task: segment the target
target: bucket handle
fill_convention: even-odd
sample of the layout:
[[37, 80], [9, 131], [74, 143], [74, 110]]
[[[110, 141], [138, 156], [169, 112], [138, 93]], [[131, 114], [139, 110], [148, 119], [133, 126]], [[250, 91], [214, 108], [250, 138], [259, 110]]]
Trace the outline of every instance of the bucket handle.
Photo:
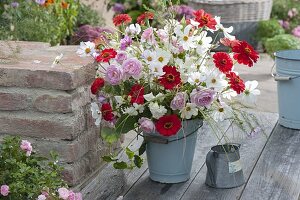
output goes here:
[[276, 73], [274, 69], [275, 69], [276, 64], [274, 62], [274, 64], [271, 69], [271, 75], [274, 79], [276, 81], [287, 81], [297, 78], [299, 78], [300, 76], [292, 76], [294, 77], [286, 76], [281, 76]]

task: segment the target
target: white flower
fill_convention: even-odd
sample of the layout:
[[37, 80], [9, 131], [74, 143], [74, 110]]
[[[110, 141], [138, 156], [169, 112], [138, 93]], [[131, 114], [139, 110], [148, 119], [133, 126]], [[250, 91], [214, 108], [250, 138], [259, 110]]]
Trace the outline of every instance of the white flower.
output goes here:
[[185, 107], [180, 111], [181, 115], [181, 118], [187, 119], [191, 119], [192, 116], [197, 116], [198, 114], [198, 110], [196, 104], [192, 103], [187, 103]]
[[217, 30], [221, 30], [226, 38], [231, 39], [229, 40], [234, 40], [235, 38], [236, 37], [229, 34], [230, 33], [233, 31], [233, 27], [231, 26], [227, 28], [223, 28], [225, 27], [221, 24], [220, 20], [221, 22], [221, 18], [220, 16], [216, 16], [215, 19], [217, 23], [216, 28]]
[[201, 74], [203, 73], [198, 72], [195, 72], [191, 73], [188, 79], [188, 82], [192, 85], [198, 85], [202, 82], [205, 81], [205, 77], [206, 79], [205, 75]]
[[155, 75], [153, 76], [158, 77], [164, 75], [163, 69], [163, 65], [162, 65], [158, 62], [152, 62], [149, 66], [150, 74]]
[[214, 88], [215, 91], [219, 92], [223, 90], [227, 85], [227, 81], [225, 79], [225, 75], [217, 70], [214, 70], [210, 72], [208, 70], [207, 74], [208, 72], [206, 79], [206, 84], [207, 88]]
[[167, 113], [167, 109], [165, 107], [161, 105], [162, 106], [158, 105], [158, 103], [156, 102], [150, 102], [149, 105], [148, 105], [151, 112], [153, 116], [153, 118], [158, 119]]
[[258, 83], [255, 79], [254, 81], [249, 81], [245, 82], [245, 89], [243, 93], [243, 94], [240, 95], [243, 102], [244, 101], [245, 103], [254, 104], [256, 102], [258, 94], [259, 96], [260, 94], [260, 90], [256, 89], [258, 85]]
[[213, 119], [217, 122], [223, 121], [227, 118], [231, 117], [232, 115], [232, 111], [231, 107], [224, 103], [225, 102], [220, 102], [220, 104], [217, 108], [213, 113], [212, 115]]
[[136, 107], [130, 106], [132, 107], [128, 107], [123, 110], [123, 114], [128, 114], [130, 116], [134, 116], [138, 115], [138, 113], [136, 109], [134, 108]]
[[146, 63], [150, 64], [150, 63], [154, 62], [154, 61], [156, 57], [156, 53], [152, 51], [148, 50], [145, 50], [142, 55], [146, 62]]
[[121, 96], [114, 96], [114, 97], [116, 101], [118, 106], [121, 106], [124, 102], [124, 98]]
[[76, 53], [81, 57], [84, 57], [92, 55], [95, 51], [95, 44], [93, 42], [87, 41], [89, 42], [80, 42], [80, 46]]
[[192, 24], [194, 27], [198, 27], [200, 24], [200, 23], [192, 19], [190, 19], [191, 26]]
[[190, 31], [193, 26], [192, 25], [188, 25], [183, 29], [185, 30], [181, 31], [182, 26], [178, 25], [180, 26], [175, 27], [175, 29], [174, 31], [177, 36], [178, 38], [179, 36], [179, 42], [182, 46], [184, 50], [189, 50], [191, 48], [195, 48], [197, 47], [195, 39], [196, 38], [192, 35], [190, 35]]
[[212, 38], [211, 37], [207, 37], [207, 31], [202, 31], [198, 37], [197, 35], [198, 44], [196, 50], [197, 54], [199, 54], [202, 58], [204, 55], [211, 47]]
[[91, 106], [92, 116], [94, 120], [95, 118], [95, 124], [96, 126], [100, 126], [101, 121], [102, 117], [102, 114], [97, 104], [98, 103], [93, 102], [92, 104], [91, 102]]
[[172, 54], [168, 51], [162, 50], [164, 49], [156, 48], [155, 50], [156, 54], [156, 58], [155, 56], [154, 62], [160, 63], [161, 65], [162, 66], [168, 65], [167, 64], [171, 58]]
[[230, 89], [222, 93], [223, 98], [225, 98], [229, 100], [233, 99], [232, 98], [232, 97], [236, 97], [237, 95], [237, 94], [234, 90]]
[[56, 56], [51, 66], [52, 68], [56, 66], [58, 63], [59, 65], [61, 58], [62, 60], [63, 55], [62, 52], [60, 55]]
[[139, 24], [131, 24], [125, 29], [125, 33], [128, 35], [132, 36], [137, 35], [141, 32], [141, 28]]

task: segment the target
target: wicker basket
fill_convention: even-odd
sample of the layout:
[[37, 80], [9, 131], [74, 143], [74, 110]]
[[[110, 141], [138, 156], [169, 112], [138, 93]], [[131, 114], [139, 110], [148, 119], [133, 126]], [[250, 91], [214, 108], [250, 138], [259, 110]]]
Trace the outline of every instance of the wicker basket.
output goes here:
[[221, 16], [222, 23], [223, 22], [229, 23], [234, 22], [244, 22], [255, 21], [266, 20], [270, 18], [271, 11], [272, 7], [272, 0], [189, 0], [189, 5], [195, 9], [203, 9], [207, 12], [217, 16]]

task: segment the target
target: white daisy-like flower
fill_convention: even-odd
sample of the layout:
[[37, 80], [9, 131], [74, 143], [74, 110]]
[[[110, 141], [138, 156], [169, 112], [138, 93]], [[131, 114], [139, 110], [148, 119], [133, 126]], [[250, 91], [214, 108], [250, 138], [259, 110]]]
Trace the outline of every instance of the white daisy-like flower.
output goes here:
[[164, 50], [160, 48], [156, 48], [155, 50], [156, 54], [156, 56], [154, 60], [155, 63], [159, 63], [162, 66], [168, 65], [167, 64], [170, 60], [172, 56], [172, 54], [168, 51]]
[[208, 37], [207, 35], [207, 31], [202, 31], [198, 37], [197, 35], [197, 39], [198, 43], [196, 50], [197, 54], [201, 56], [202, 58], [206, 52], [210, 49], [212, 44], [211, 45], [212, 41], [212, 37]]
[[174, 31], [177, 37], [179, 37], [179, 42], [182, 46], [184, 50], [189, 50], [191, 48], [196, 48], [197, 46], [196, 42], [196, 38], [192, 35], [190, 35], [190, 31], [193, 27], [192, 25], [188, 25], [183, 29], [185, 30], [181, 31], [182, 27], [183, 26], [177, 26]]
[[81, 57], [84, 57], [92, 55], [95, 51], [95, 43], [89, 41], [87, 42], [80, 42], [80, 46], [76, 53]]
[[256, 89], [258, 85], [258, 83], [255, 79], [254, 81], [249, 81], [245, 82], [245, 89], [243, 93], [241, 95], [240, 93], [241, 99], [242, 101], [249, 104], [254, 104], [256, 102], [258, 94], [259, 96], [260, 94], [260, 90]]
[[141, 32], [141, 28], [139, 24], [135, 23], [137, 24], [131, 24], [125, 29], [125, 33], [130, 36], [134, 36], [139, 34]]
[[219, 92], [223, 90], [227, 85], [228, 84], [226, 80], [225, 79], [225, 75], [217, 70], [214, 70], [210, 72], [209, 71], [206, 77], [206, 84], [207, 88], [212, 88], [216, 91]]
[[224, 103], [225, 102], [220, 102], [220, 104], [215, 110], [212, 115], [213, 119], [217, 122], [219, 122], [223, 121], [228, 118], [231, 117], [232, 117], [232, 111], [231, 107]]
[[156, 102], [150, 102], [148, 106], [152, 114], [153, 118], [158, 119], [167, 113], [167, 109], [164, 106], [160, 105]]
[[90, 104], [92, 105], [91, 106], [92, 118], [95, 119], [95, 124], [96, 126], [100, 126], [101, 121], [102, 117], [102, 114], [100, 110], [98, 105], [96, 105], [98, 104], [94, 102]]
[[150, 71], [150, 72], [154, 77], [158, 77], [164, 75], [163, 69], [163, 65], [160, 64], [162, 63], [157, 62], [153, 62], [148, 66]]
[[149, 64], [153, 63], [156, 58], [156, 53], [152, 51], [148, 50], [145, 50], [142, 55], [146, 63]]
[[199, 85], [201, 82], [205, 81], [206, 78], [205, 75], [199, 72], [192, 72], [189, 77], [188, 80], [188, 82], [192, 85]]
[[197, 116], [198, 114], [198, 109], [196, 105], [197, 104], [191, 103], [187, 103], [185, 107], [180, 111], [181, 115], [181, 118], [187, 119], [191, 119], [192, 116]]
[[238, 96], [237, 95], [237, 94], [234, 90], [230, 89], [226, 91], [225, 90], [222, 94], [222, 97], [227, 99], [230, 100], [234, 97]]
[[227, 38], [231, 40], [234, 40], [235, 38], [235, 36], [228, 34], [231, 33], [232, 33], [233, 29], [233, 27], [231, 26], [227, 28], [226, 28], [222, 25], [220, 21], [221, 21], [221, 17], [220, 16], [216, 16], [215, 19], [217, 23], [216, 28], [217, 30], [221, 30], [223, 33], [226, 39]]

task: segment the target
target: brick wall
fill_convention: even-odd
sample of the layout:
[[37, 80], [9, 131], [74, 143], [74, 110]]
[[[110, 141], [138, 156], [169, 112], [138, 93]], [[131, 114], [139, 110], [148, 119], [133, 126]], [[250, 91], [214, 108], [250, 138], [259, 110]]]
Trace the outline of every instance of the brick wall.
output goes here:
[[[60, 156], [60, 162], [65, 168], [63, 175], [70, 185], [77, 185], [100, 165], [100, 156], [109, 150], [101, 140], [99, 136], [99, 131], [94, 125], [94, 121], [91, 117], [90, 112], [90, 84], [94, 77], [95, 71], [95, 67], [89, 64], [92, 60], [79, 58], [75, 53], [77, 47], [73, 46], [67, 46], [49, 47], [46, 43], [28, 42], [0, 42], [0, 135], [2, 139], [6, 135], [19, 135], [23, 138], [32, 142], [35, 150], [42, 155], [48, 155], [51, 150], [58, 152]], [[60, 53], [64, 54], [60, 64], [51, 67], [53, 60]], [[12, 56], [9, 54], [15, 47], [19, 47], [19, 52]], [[41, 62], [36, 64], [35, 59]]]

